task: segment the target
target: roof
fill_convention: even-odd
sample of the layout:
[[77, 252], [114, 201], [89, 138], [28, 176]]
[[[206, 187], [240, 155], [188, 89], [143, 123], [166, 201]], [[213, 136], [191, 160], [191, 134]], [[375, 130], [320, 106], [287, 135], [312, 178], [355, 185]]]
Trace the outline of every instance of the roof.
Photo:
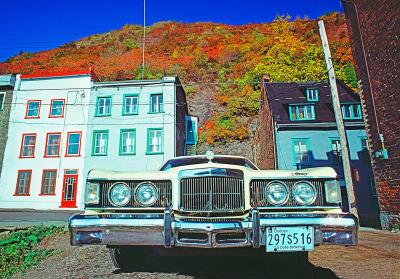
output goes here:
[[95, 87], [100, 87], [129, 86], [139, 86], [156, 84], [171, 83], [180, 83], [179, 79], [176, 77], [170, 76], [159, 79], [139, 80], [130, 80], [112, 81], [100, 82], [96, 82], [92, 85]]
[[[292, 124], [295, 122], [290, 120], [289, 109], [289, 105], [296, 104], [314, 104], [316, 119], [312, 120], [294, 121], [299, 124], [303, 123], [335, 123], [335, 119], [331, 97], [331, 91], [328, 83], [324, 82], [312, 82], [302, 83], [298, 82], [280, 83], [273, 83], [264, 80], [264, 93], [268, 99], [272, 112], [277, 124]], [[360, 103], [360, 96], [356, 93], [343, 82], [338, 80], [337, 85], [341, 103]], [[306, 88], [311, 88], [318, 89], [319, 100], [315, 102], [307, 101], [306, 92]], [[346, 120], [346, 122], [363, 122], [359, 120]]]
[[74, 76], [89, 75], [93, 78], [92, 79], [97, 81], [98, 79], [92, 68], [89, 68], [89, 70], [79, 71], [71, 71], [55, 72], [35, 73], [33, 74], [21, 75], [20, 79], [31, 79], [50, 78], [65, 77]]

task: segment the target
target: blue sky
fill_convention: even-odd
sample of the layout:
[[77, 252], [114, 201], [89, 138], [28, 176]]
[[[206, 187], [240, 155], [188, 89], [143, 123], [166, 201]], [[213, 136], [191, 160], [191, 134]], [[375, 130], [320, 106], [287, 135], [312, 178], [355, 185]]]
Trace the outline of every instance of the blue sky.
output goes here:
[[[1, 7], [2, 13], [2, 22], [0, 26], [0, 62], [22, 51], [33, 52], [53, 48], [63, 44], [92, 34], [99, 33], [121, 28], [125, 24], [143, 24], [143, 0], [21, 0], [17, 1], [2, 1]], [[167, 1], [155, 0], [146, 0], [147, 12], [147, 24], [168, 20], [186, 22], [209, 21], [230, 24], [239, 24], [268, 22], [274, 19], [277, 14], [290, 14], [293, 18], [297, 16], [315, 18], [328, 12], [344, 10], [339, 0], [211, 0], [171, 0]]]

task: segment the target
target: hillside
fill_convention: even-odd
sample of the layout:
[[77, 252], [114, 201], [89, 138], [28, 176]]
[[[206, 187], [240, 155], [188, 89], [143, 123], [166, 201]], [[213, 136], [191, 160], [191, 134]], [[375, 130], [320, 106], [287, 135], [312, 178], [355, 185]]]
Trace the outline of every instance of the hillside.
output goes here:
[[[251, 139], [255, 125], [254, 119], [259, 107], [259, 83], [263, 73], [269, 73], [272, 81], [305, 81], [327, 79], [316, 20], [277, 17], [272, 23], [251, 24], [236, 26], [212, 23], [197, 23], [161, 22], [148, 27], [146, 37], [146, 61], [145, 78], [158, 78], [164, 75], [178, 75], [185, 86], [191, 112], [200, 117], [202, 151], [209, 145], [217, 145], [217, 151], [238, 154], [248, 154], [252, 151], [246, 140]], [[33, 53], [24, 52], [0, 64], [0, 73], [31, 73], [85, 69], [94, 64], [96, 73], [101, 80], [141, 79], [141, 53], [142, 27], [134, 25], [125, 25], [122, 29], [100, 34], [93, 35], [48, 51]], [[337, 77], [354, 87], [357, 85], [345, 20], [342, 14], [333, 13], [321, 17], [325, 22], [336, 70]]]

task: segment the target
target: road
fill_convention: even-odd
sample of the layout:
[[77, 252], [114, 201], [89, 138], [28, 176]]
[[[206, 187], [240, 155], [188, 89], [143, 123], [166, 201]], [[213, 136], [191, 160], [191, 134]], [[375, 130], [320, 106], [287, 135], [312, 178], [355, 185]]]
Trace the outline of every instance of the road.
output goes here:
[[0, 209], [0, 229], [8, 227], [16, 227], [20, 228], [25, 227], [42, 224], [47, 225], [67, 225], [69, 217], [78, 211], [48, 211], [26, 210], [18, 210]]
[[353, 279], [366, 279], [370, 278], [391, 279], [400, 279], [400, 234], [373, 230], [365, 231], [360, 232], [359, 245], [355, 247], [329, 246], [316, 247], [315, 251], [310, 253], [309, 262], [300, 269], [290, 269], [285, 261], [280, 264], [272, 265], [266, 260], [259, 257], [244, 257], [235, 259], [224, 257], [204, 257], [186, 256], [182, 257], [154, 256], [150, 257], [147, 266], [136, 266], [134, 271], [125, 273], [114, 267], [109, 258], [108, 249], [100, 246], [70, 247], [68, 234], [58, 235], [46, 243], [47, 247], [59, 249], [63, 252], [45, 260], [41, 265], [29, 271], [25, 275], [19, 274], [16, 278], [113, 278], [186, 278], [272, 278], [276, 279], [284, 278]]

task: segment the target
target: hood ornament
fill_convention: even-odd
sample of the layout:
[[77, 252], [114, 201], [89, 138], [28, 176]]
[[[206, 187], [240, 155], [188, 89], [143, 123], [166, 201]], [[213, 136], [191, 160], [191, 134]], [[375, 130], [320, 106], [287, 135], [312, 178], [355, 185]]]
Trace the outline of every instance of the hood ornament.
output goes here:
[[207, 151], [205, 154], [206, 159], [209, 159], [207, 160], [212, 161], [215, 157], [215, 155], [213, 151]]

